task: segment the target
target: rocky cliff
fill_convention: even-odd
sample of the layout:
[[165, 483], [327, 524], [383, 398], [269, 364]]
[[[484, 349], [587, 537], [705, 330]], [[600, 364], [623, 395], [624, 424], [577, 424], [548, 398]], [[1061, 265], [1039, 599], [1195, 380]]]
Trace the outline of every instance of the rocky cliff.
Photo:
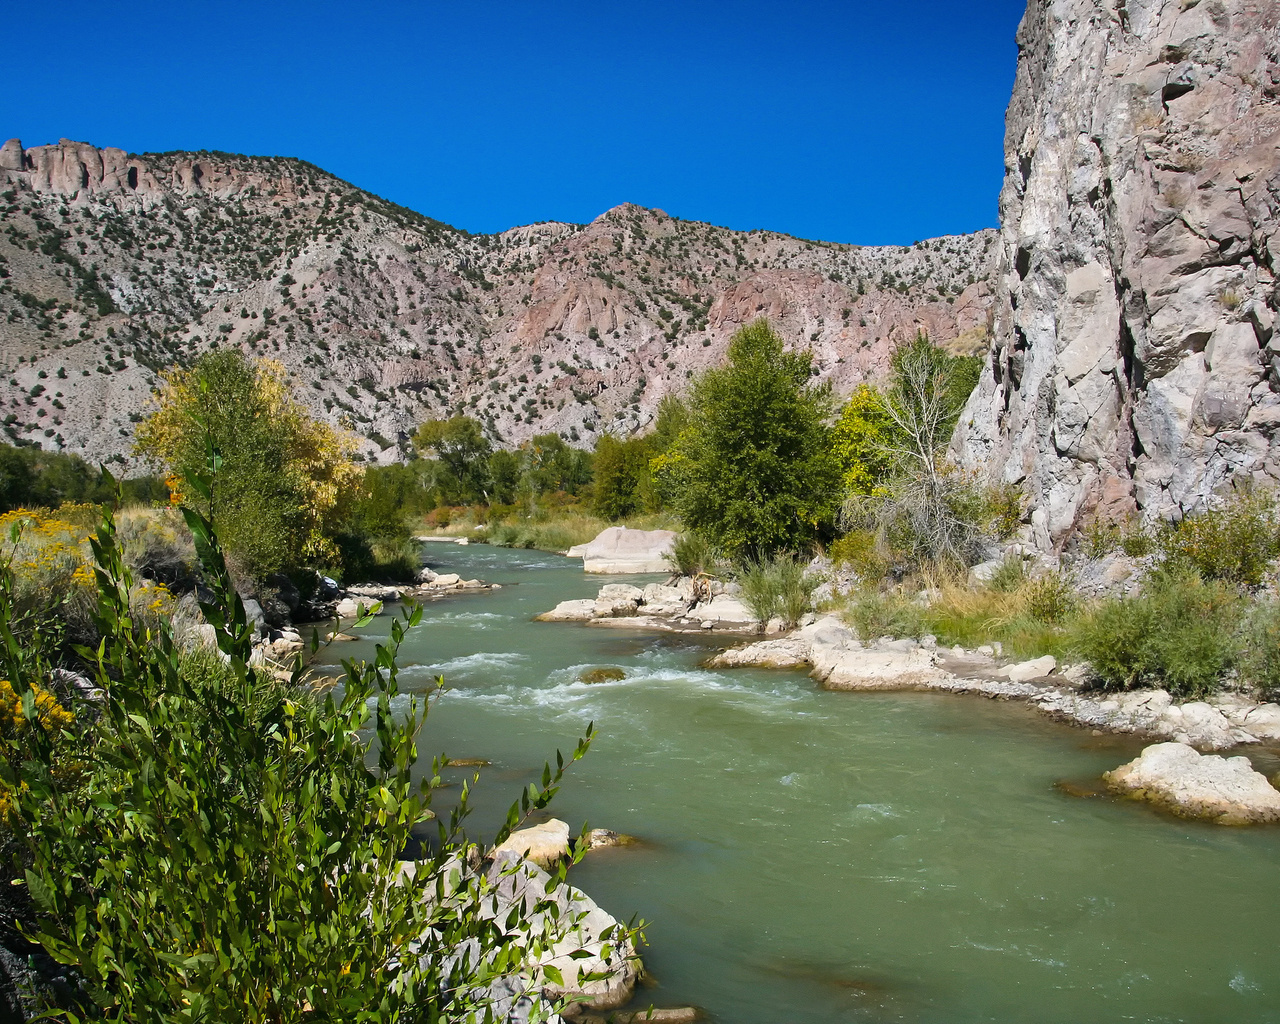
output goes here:
[[995, 478], [1023, 483], [1035, 508], [1036, 533], [1043, 547], [1058, 543], [1089, 515], [1175, 517], [1201, 505], [1216, 491], [1244, 478], [1274, 485], [1280, 478], [1279, 342], [1272, 334], [1278, 299], [1274, 271], [1280, 252], [1280, 4], [1270, 0], [1032, 0], [1018, 32], [1019, 66], [1008, 116], [993, 346], [987, 368], [952, 442], [960, 461]]
[[70, 141], [27, 149], [13, 139], [0, 147], [0, 416], [9, 439], [103, 459], [127, 459], [134, 423], [145, 414], [158, 371], [188, 362], [215, 343], [278, 359], [295, 382], [297, 395], [317, 414], [358, 433], [366, 457], [388, 460], [401, 456], [417, 421], [466, 410], [507, 445], [550, 431], [586, 447], [605, 429], [622, 434], [645, 430], [664, 394], [683, 389], [694, 372], [723, 360], [729, 336], [744, 323], [765, 315], [793, 345], [812, 349], [819, 373], [843, 392], [882, 370], [894, 343], [924, 328], [937, 342], [985, 350], [992, 294], [995, 231], [929, 240], [907, 247], [860, 247], [808, 241], [770, 232], [737, 232], [625, 204], [584, 225], [541, 223], [488, 236], [471, 235], [392, 204], [297, 160], [212, 153], [131, 154]]

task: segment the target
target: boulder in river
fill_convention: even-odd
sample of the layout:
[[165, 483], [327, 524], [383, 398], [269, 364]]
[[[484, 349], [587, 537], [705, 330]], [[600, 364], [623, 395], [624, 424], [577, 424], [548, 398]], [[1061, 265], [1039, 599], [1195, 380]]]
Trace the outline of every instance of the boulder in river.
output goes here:
[[558, 819], [552, 819], [546, 822], [512, 832], [504, 842], [495, 848], [494, 856], [505, 853], [521, 855], [544, 869], [568, 857], [570, 852], [570, 830], [567, 823]]
[[1173, 742], [1147, 746], [1138, 758], [1104, 775], [1104, 779], [1113, 791], [1149, 802], [1184, 817], [1207, 819], [1226, 826], [1280, 821], [1280, 794], [1264, 776], [1254, 770], [1248, 758], [1201, 754], [1188, 744]]
[[662, 530], [650, 531], [633, 530], [625, 527], [610, 527], [602, 532], [586, 545], [580, 547], [585, 571], [589, 573], [610, 574], [666, 572], [671, 568], [666, 557], [672, 549], [676, 535], [673, 531]]
[[595, 601], [591, 599], [561, 601], [554, 609], [536, 616], [536, 621], [589, 621], [594, 617]]

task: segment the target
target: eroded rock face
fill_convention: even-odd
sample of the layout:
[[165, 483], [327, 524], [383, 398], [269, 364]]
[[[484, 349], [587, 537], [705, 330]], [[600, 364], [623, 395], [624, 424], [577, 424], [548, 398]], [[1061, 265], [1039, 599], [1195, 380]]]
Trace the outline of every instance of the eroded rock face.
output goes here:
[[1280, 821], [1280, 793], [1259, 773], [1254, 770], [1248, 758], [1241, 756], [1226, 758], [1216, 755], [1202, 755], [1190, 746], [1180, 743], [1164, 743], [1146, 747], [1138, 758], [1103, 776], [1114, 791], [1150, 802], [1185, 817], [1203, 818], [1222, 824], [1244, 824]]
[[1137, 510], [1149, 519], [1195, 510], [1219, 487], [1238, 478], [1280, 480], [1279, 343], [1272, 338], [1277, 299], [1273, 269], [1280, 246], [1280, 5], [1235, 0], [1032, 0], [1018, 32], [1019, 65], [1006, 125], [1006, 162], [993, 346], [985, 372], [961, 419], [953, 445], [960, 462], [998, 479], [1022, 483], [1042, 515], [1041, 547], [1059, 543], [1077, 522], [1095, 510], [1113, 519]]

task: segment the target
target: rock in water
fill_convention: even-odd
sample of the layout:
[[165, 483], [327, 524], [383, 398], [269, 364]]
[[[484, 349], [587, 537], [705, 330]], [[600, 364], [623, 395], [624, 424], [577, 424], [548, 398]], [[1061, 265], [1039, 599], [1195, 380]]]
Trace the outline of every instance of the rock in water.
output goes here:
[[536, 616], [537, 621], [589, 621], [594, 615], [595, 601], [591, 599], [563, 601], [550, 611]]
[[1139, 509], [1147, 519], [1197, 508], [1232, 478], [1280, 480], [1280, 339], [1273, 332], [1277, 303], [1272, 268], [1280, 243], [1280, 74], [1273, 59], [1279, 45], [1274, 5], [1231, 0], [1174, 3], [1151, 0], [1031, 0], [1018, 31], [1019, 62], [1008, 114], [993, 348], [952, 440], [959, 462], [996, 480], [1020, 480], [1034, 512], [1029, 539], [1042, 549], [1052, 548], [1093, 509], [1114, 520]]
[[1162, 743], [1146, 747], [1138, 758], [1104, 775], [1107, 785], [1117, 792], [1149, 802], [1184, 817], [1200, 818], [1226, 825], [1234, 825], [1280, 821], [1280, 793], [1259, 773], [1254, 770], [1248, 758], [1241, 756], [1226, 758], [1216, 755], [1203, 755], [1190, 746], [1180, 743]]
[[671, 568], [665, 556], [671, 551], [676, 535], [673, 531], [662, 530], [650, 531], [633, 530], [623, 527], [609, 527], [585, 546], [582, 553], [585, 571], [589, 573], [614, 574], [667, 572]]
[[494, 850], [494, 855], [509, 853], [523, 856], [540, 867], [547, 868], [570, 855], [570, 830], [568, 824], [558, 819], [552, 819], [544, 823], [515, 831]]

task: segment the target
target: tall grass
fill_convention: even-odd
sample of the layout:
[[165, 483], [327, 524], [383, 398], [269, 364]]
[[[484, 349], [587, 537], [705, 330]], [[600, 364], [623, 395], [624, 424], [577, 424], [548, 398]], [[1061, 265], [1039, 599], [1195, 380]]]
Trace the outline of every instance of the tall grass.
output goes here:
[[766, 623], [776, 617], [782, 620], [784, 628], [794, 627], [812, 607], [812, 595], [819, 582], [817, 578], [806, 574], [807, 564], [791, 555], [780, 555], [768, 560], [747, 562], [737, 571], [744, 603], [759, 622]]
[[718, 575], [723, 558], [712, 543], [700, 534], [693, 532], [686, 532], [677, 536], [667, 560], [675, 572], [683, 576]]
[[483, 531], [460, 529], [459, 534], [469, 534], [477, 539], [498, 546], [535, 549], [558, 552], [589, 542], [610, 526], [622, 526], [641, 530], [670, 529], [675, 525], [668, 514], [655, 514], [632, 517], [618, 522], [611, 522], [588, 513], [574, 510], [553, 510], [530, 519], [514, 515], [495, 520], [491, 519]]

